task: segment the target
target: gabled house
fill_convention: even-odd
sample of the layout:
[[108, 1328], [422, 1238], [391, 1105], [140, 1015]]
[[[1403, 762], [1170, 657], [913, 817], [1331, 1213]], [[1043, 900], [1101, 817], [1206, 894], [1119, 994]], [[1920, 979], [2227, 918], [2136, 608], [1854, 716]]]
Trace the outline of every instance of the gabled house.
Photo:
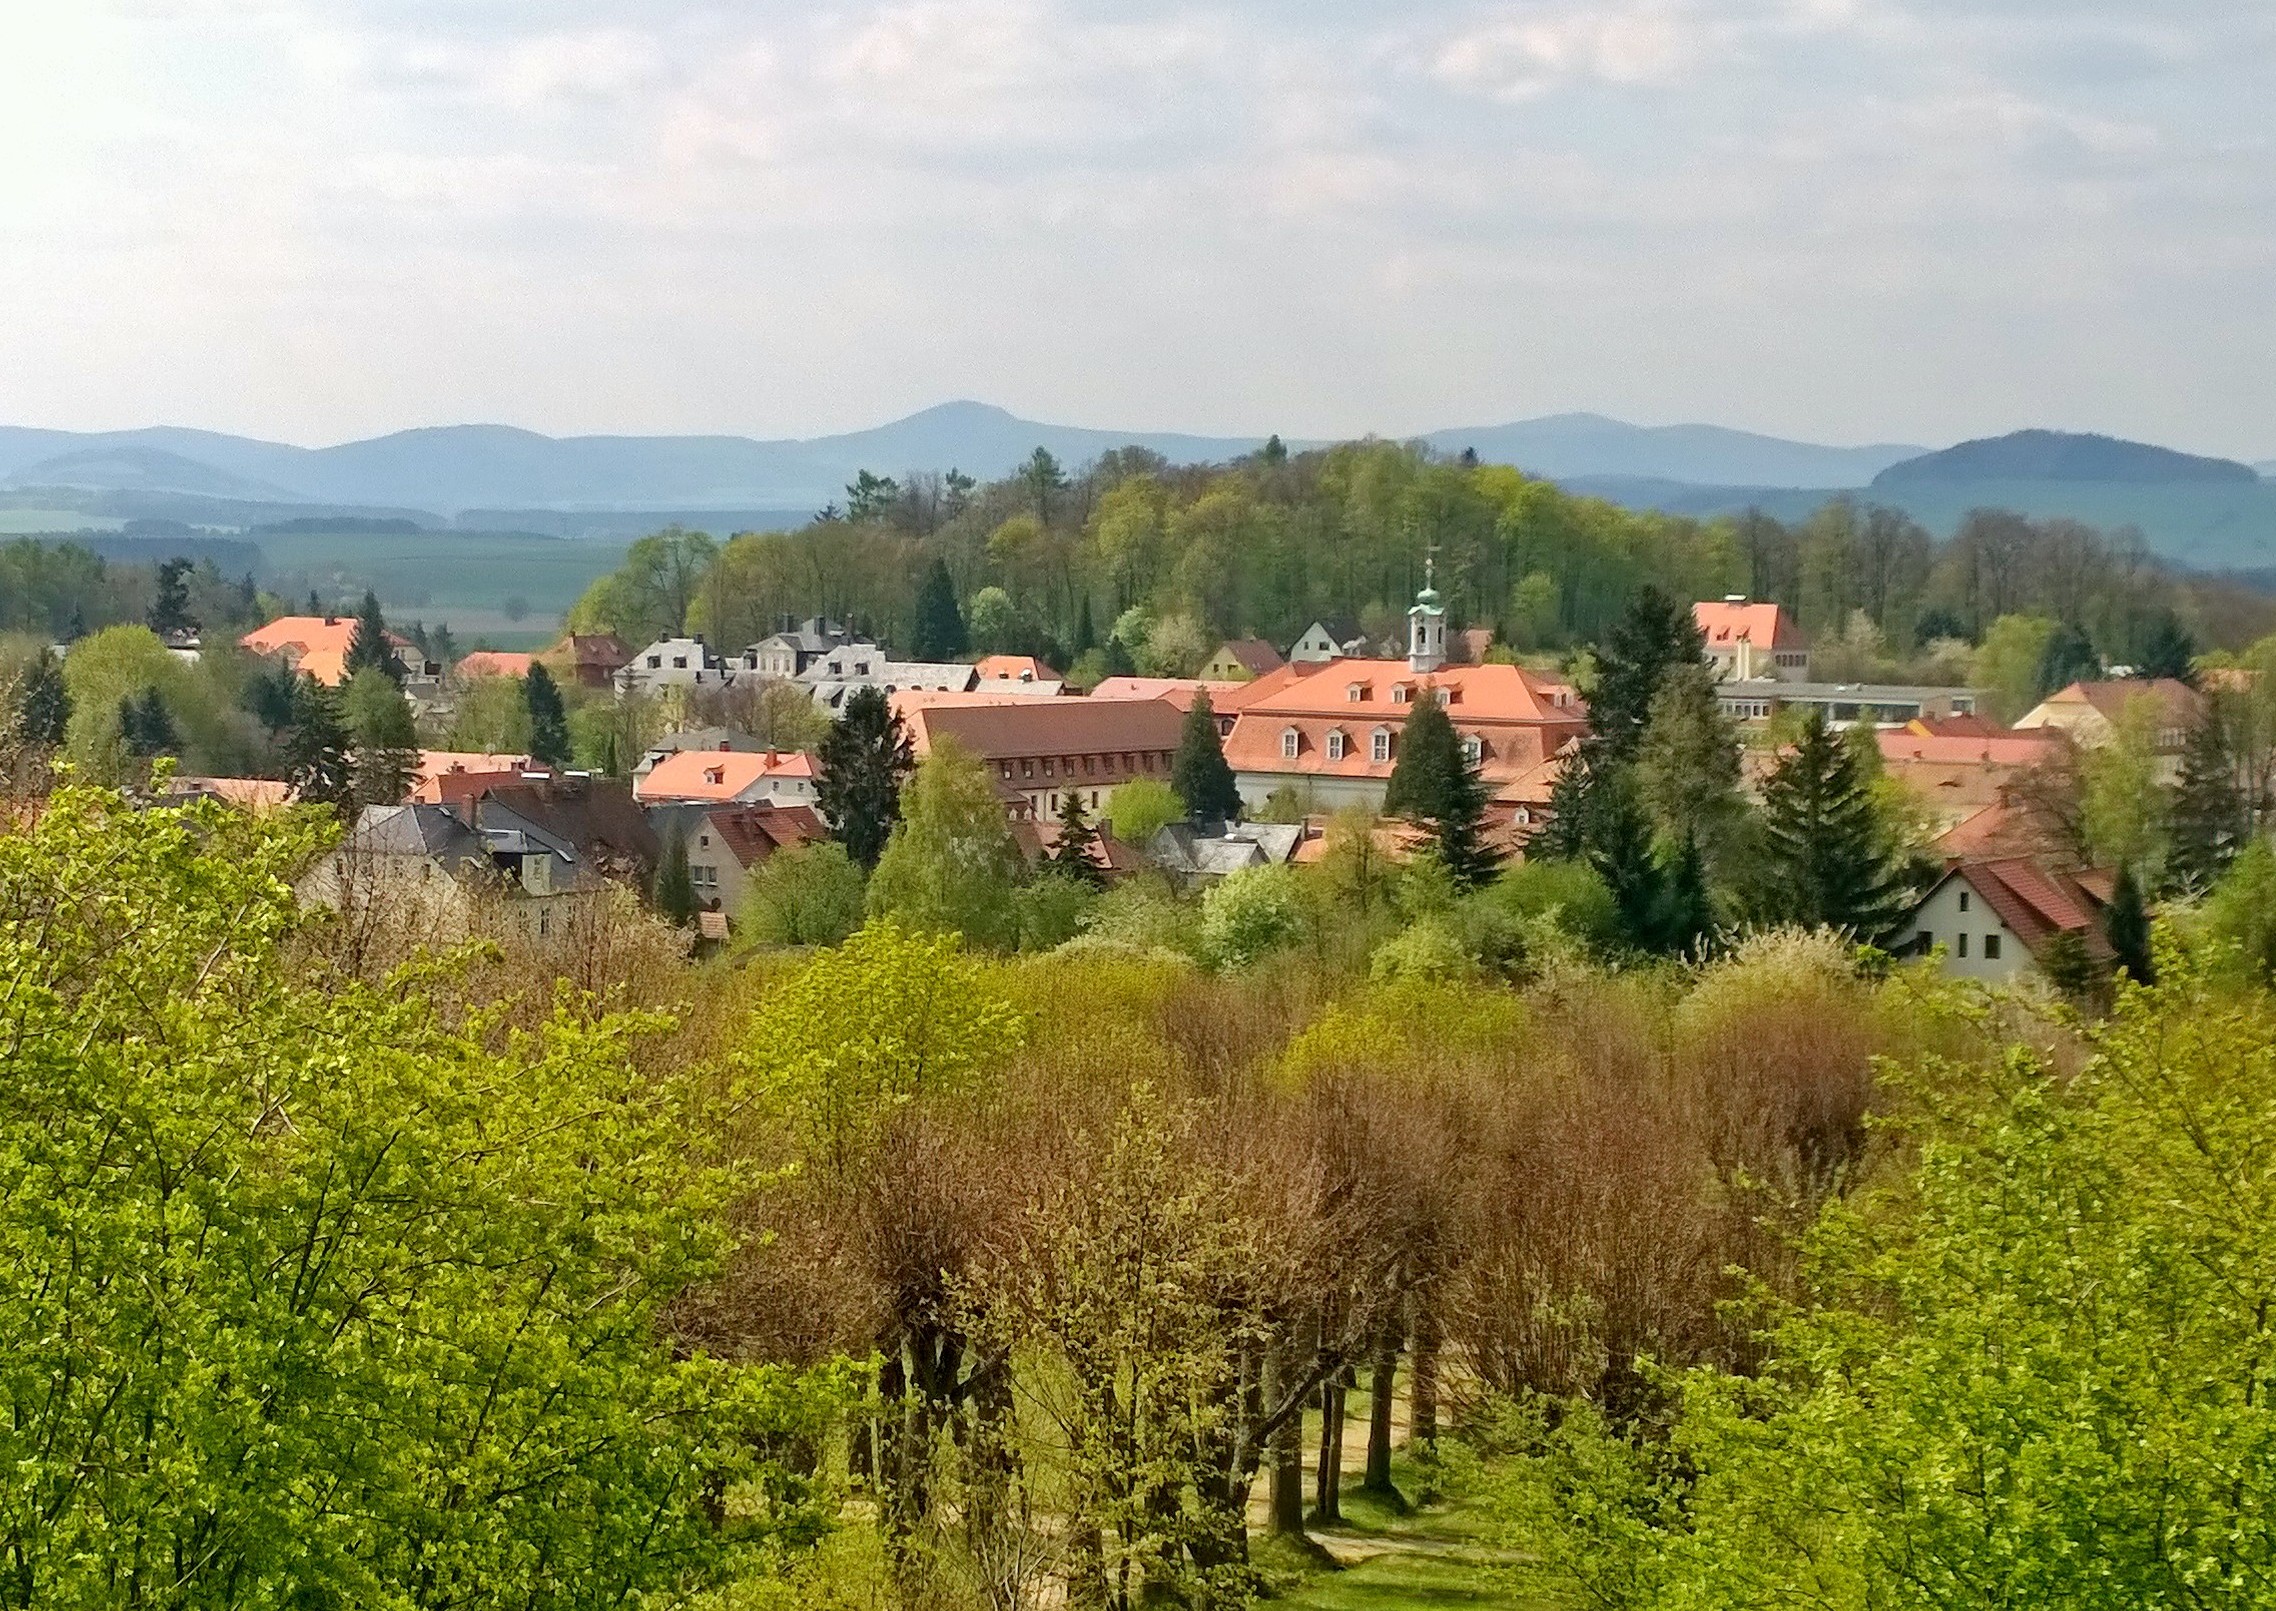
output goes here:
[[603, 888], [599, 878], [561, 847], [510, 825], [477, 826], [456, 811], [437, 804], [366, 806], [350, 833], [304, 877], [298, 891], [305, 902], [341, 912], [357, 922], [383, 923], [411, 943], [440, 943], [463, 937], [477, 927], [477, 916], [487, 908], [534, 939], [566, 933], [570, 909]]
[[612, 688], [616, 676], [633, 658], [633, 650], [612, 634], [572, 634], [567, 635], [538, 657], [546, 662], [557, 679], [563, 683], [591, 689]]
[[1312, 834], [1304, 824], [1241, 823], [1218, 825], [1207, 832], [1189, 822], [1173, 822], [1160, 829], [1147, 847], [1147, 859], [1176, 882], [1191, 888], [1252, 867], [1286, 864], [1296, 861], [1299, 849]]
[[2077, 681], [2056, 692], [2015, 722], [2018, 732], [2050, 728], [2062, 731], [2083, 748], [2096, 749], [2112, 743], [2130, 710], [2139, 709], [2148, 715], [2155, 753], [2159, 758], [2159, 783], [2170, 786], [2179, 778], [2180, 758], [2190, 732], [2202, 718], [2206, 707], [2204, 695], [2176, 678]]
[[1221, 645], [1202, 667], [1198, 675], [1202, 680], [1234, 683], [1246, 683], [1280, 668], [1286, 661], [1274, 646], [1258, 637], [1229, 640]]
[[724, 659], [706, 645], [701, 635], [661, 638], [636, 654], [616, 673], [615, 680], [619, 693], [655, 695], [674, 689], [722, 689], [733, 680], [734, 671]]
[[678, 803], [652, 806], [647, 813], [660, 843], [668, 845], [675, 833], [683, 838], [687, 851], [691, 884], [701, 913], [720, 915], [730, 929], [742, 923], [751, 876], [776, 851], [795, 848], [827, 838], [829, 830], [812, 807], [764, 805], [715, 806], [698, 803]]
[[489, 788], [472, 799], [472, 825], [485, 832], [517, 832], [554, 852], [583, 872], [646, 888], [657, 865], [661, 846], [628, 785], [621, 780], [584, 776], [570, 776], [556, 779], [528, 779]]
[[1292, 645], [1286, 658], [1292, 664], [1317, 665], [1336, 659], [1365, 657], [1373, 650], [1355, 619], [1345, 616], [1333, 616], [1320, 619], [1311, 624]]
[[843, 709], [845, 700], [862, 688], [877, 688], [889, 695], [902, 690], [969, 692], [979, 683], [976, 667], [964, 662], [913, 662], [892, 660], [884, 647], [863, 640], [842, 645], [819, 658], [797, 679], [808, 688], [816, 703], [833, 714]]
[[1806, 637], [1783, 607], [1774, 603], [1751, 601], [1744, 595], [1730, 595], [1719, 601], [1704, 601], [1693, 604], [1693, 618], [1705, 637], [1704, 653], [1720, 682], [1745, 682], [1768, 680], [1809, 682], [1810, 658]]
[[[289, 666], [328, 687], [339, 687], [348, 680], [346, 661], [359, 621], [351, 616], [281, 616], [239, 637], [239, 645], [257, 655], [282, 659]], [[391, 631], [385, 635], [402, 674], [405, 693], [415, 698], [431, 698], [439, 689], [443, 674], [441, 663], [425, 659], [412, 640]]]
[[811, 805], [817, 798], [818, 765], [815, 756], [804, 752], [771, 750], [741, 751], [686, 749], [665, 756], [634, 782], [634, 795], [644, 806], [677, 802], [713, 805]]
[[767, 747], [757, 738], [739, 729], [722, 725], [677, 729], [660, 737], [644, 751], [640, 760], [634, 765], [632, 774], [636, 780], [645, 777], [660, 763], [671, 755], [688, 750], [752, 753], [761, 752]]
[[777, 632], [749, 646], [740, 657], [740, 668], [763, 677], [786, 680], [798, 678], [831, 652], [856, 640], [845, 624], [813, 616], [800, 624], [784, 619]]
[[978, 657], [973, 668], [980, 683], [1002, 682], [1029, 685], [1060, 684], [1064, 681], [1062, 674], [1034, 655], [991, 654]]
[[1910, 913], [1904, 930], [1915, 953], [1925, 955], [1942, 946], [1947, 973], [1995, 984], [2009, 980], [2044, 957], [2048, 943], [2061, 933], [2075, 935], [2093, 958], [2106, 962], [2111, 954], [2100, 920], [2111, 895], [2111, 874], [2095, 871], [2067, 874], [2027, 857], [1955, 862]]
[[461, 681], [483, 676], [499, 676], [515, 678], [526, 678], [537, 657], [530, 654], [477, 649], [462, 657], [452, 669], [452, 676]]

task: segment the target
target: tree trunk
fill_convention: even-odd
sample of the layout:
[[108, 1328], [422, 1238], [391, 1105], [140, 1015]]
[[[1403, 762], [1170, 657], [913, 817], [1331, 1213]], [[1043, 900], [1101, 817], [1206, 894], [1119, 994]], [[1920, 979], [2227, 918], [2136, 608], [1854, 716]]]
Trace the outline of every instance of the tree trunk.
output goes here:
[[1315, 1501], [1310, 1521], [1315, 1526], [1341, 1526], [1340, 1487], [1344, 1406], [1344, 1387], [1339, 1377], [1332, 1377], [1322, 1384], [1320, 1392], [1321, 1418], [1318, 1462], [1315, 1479]]
[[[1271, 1530], [1279, 1535], [1301, 1537], [1304, 1533], [1302, 1415], [1290, 1414], [1269, 1437]], [[1276, 1344], [1268, 1357], [1271, 1380], [1266, 1396], [1269, 1403], [1278, 1405], [1289, 1390], [1291, 1351], [1286, 1343]]]
[[1398, 1355], [1396, 1339], [1387, 1336], [1379, 1344], [1373, 1360], [1370, 1375], [1370, 1420], [1363, 1489], [1369, 1493], [1394, 1498], [1398, 1497], [1392, 1478], [1393, 1399]]
[[1418, 1454], [1434, 1451], [1438, 1433], [1437, 1415], [1438, 1405], [1439, 1336], [1436, 1318], [1427, 1294], [1418, 1296], [1414, 1311], [1410, 1387], [1410, 1449]]

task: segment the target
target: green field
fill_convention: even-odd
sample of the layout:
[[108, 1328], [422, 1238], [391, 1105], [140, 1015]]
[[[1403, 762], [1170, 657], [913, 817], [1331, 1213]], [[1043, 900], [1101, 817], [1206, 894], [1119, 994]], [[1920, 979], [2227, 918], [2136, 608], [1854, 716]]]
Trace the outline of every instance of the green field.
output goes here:
[[124, 519], [51, 509], [0, 507], [0, 536], [48, 534], [78, 530], [117, 531], [124, 525]]
[[515, 534], [424, 532], [255, 536], [264, 556], [262, 585], [290, 600], [304, 597], [312, 588], [329, 600], [351, 600], [368, 587], [375, 591], [390, 618], [449, 624], [461, 644], [483, 639], [502, 647], [525, 647], [557, 636], [561, 616], [593, 580], [619, 564], [627, 546], [621, 542], [553, 539]]

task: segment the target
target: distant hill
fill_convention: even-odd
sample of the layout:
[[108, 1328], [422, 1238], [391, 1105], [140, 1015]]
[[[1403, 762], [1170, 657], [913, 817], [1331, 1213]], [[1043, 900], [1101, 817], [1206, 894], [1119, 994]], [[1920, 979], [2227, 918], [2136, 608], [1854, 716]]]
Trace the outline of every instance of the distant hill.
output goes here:
[[137, 445], [105, 444], [41, 459], [0, 477], [0, 486], [15, 488], [60, 488], [184, 493], [207, 497], [267, 500], [288, 499], [293, 495], [283, 487], [241, 476], [167, 450]]
[[[1177, 463], [1220, 462], [1253, 452], [1265, 439], [1065, 426], [1024, 419], [993, 405], [959, 400], [869, 430], [800, 440], [762, 441], [733, 436], [556, 438], [497, 424], [428, 427], [315, 450], [169, 427], [90, 435], [0, 426], [0, 478], [63, 454], [120, 453], [116, 479], [69, 482], [148, 490], [186, 475], [158, 476], [131, 467], [161, 453], [269, 487], [279, 501], [423, 510], [702, 511], [813, 509], [843, 496], [843, 486], [864, 468], [888, 475], [959, 468], [981, 479], [1002, 477], [1042, 445], [1072, 469], [1123, 445], [1148, 448]], [[1912, 447], [1829, 448], [1696, 424], [1644, 428], [1592, 415], [1563, 415], [1540, 420], [1434, 432], [1423, 439], [1450, 453], [1473, 447], [1483, 458], [1546, 475], [1630, 475], [1713, 483], [1833, 487], [1859, 484], [1884, 466], [1922, 451]]]
[[1843, 488], [1861, 485], [1891, 465], [1928, 452], [1922, 447], [1886, 444], [1856, 447], [1821, 446], [1697, 423], [1644, 428], [1593, 414], [1575, 413], [1504, 425], [1432, 432], [1424, 440], [1450, 454], [1472, 447], [1487, 462], [1510, 464], [1550, 478], [1628, 478], [1718, 486], [1749, 485], [1786, 488]]
[[2247, 484], [2258, 482], [2258, 473], [2249, 465], [2098, 435], [2026, 430], [1995, 438], [1976, 440], [1893, 464], [1872, 478], [1874, 488], [1962, 482], [2093, 482], [2128, 485], [2214, 483]]

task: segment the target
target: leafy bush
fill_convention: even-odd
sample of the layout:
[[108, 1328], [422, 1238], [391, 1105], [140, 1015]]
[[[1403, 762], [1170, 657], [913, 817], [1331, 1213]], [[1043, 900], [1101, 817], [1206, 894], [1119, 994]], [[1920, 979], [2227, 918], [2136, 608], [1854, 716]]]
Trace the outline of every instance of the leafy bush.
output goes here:
[[785, 946], [832, 945], [840, 942], [862, 925], [865, 887], [861, 871], [838, 842], [825, 841], [773, 853], [751, 875], [742, 917], [743, 930], [750, 943]]
[[1283, 865], [1252, 867], [1228, 875], [1203, 895], [1199, 944], [1203, 959], [1212, 967], [1224, 969], [1246, 967], [1273, 951], [1295, 942], [1307, 928], [1307, 907], [1294, 870]]

